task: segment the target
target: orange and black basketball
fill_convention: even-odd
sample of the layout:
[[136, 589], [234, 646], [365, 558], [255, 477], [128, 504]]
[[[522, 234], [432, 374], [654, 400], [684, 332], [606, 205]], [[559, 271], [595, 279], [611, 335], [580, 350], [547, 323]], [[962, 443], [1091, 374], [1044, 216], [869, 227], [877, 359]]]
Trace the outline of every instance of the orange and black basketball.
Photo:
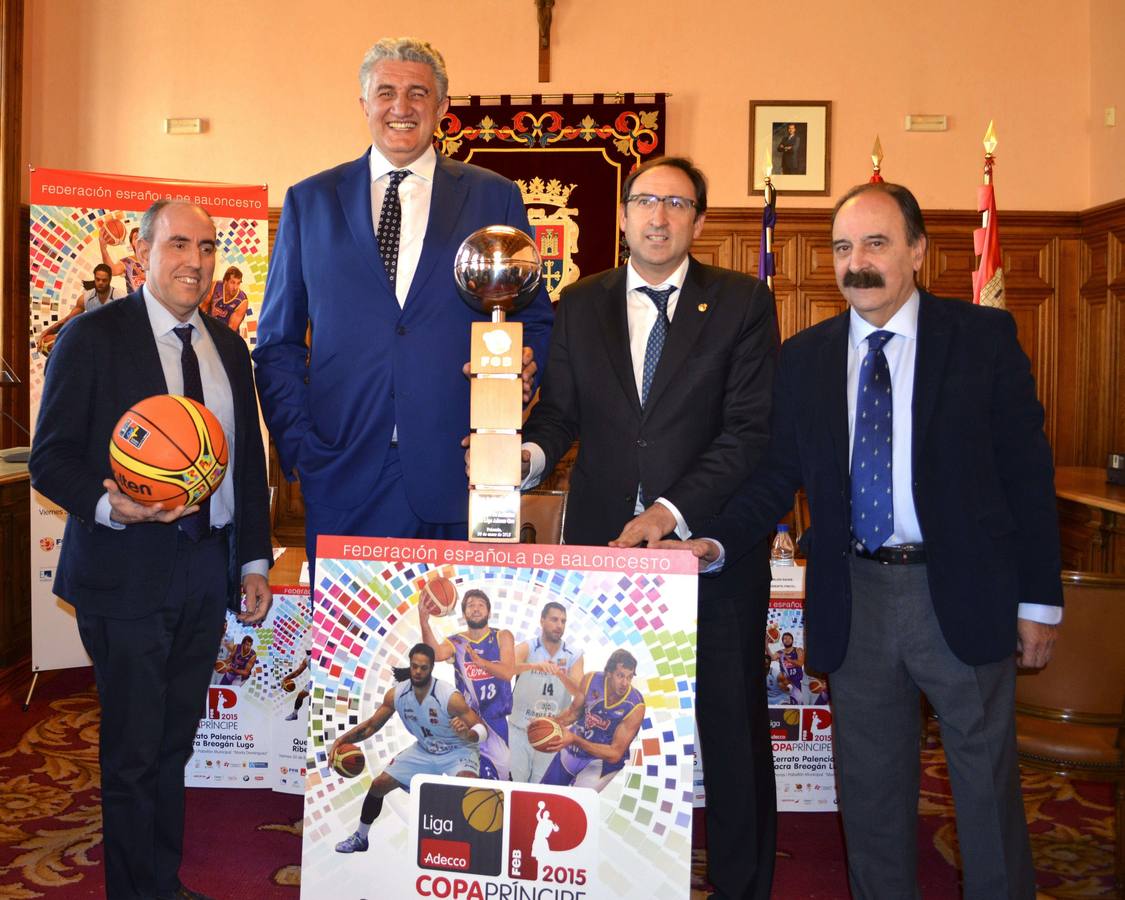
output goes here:
[[339, 746], [332, 760], [332, 767], [340, 775], [347, 778], [354, 778], [361, 774], [365, 767], [365, 759], [362, 751], [357, 745], [344, 743]]
[[281, 685], [284, 691], [289, 692], [293, 692], [296, 686], [295, 683], [292, 679], [286, 679], [282, 681]]
[[217, 418], [203, 405], [186, 397], [167, 394], [148, 397], [132, 406], [116, 424], [110, 443], [110, 460], [115, 479], [122, 491], [137, 502], [172, 509], [180, 505], [190, 506], [202, 502], [218, 487], [224, 477], [228, 460], [228, 450], [225, 434]]
[[113, 245], [118, 245], [124, 242], [126, 231], [125, 222], [117, 218], [111, 218], [103, 221], [101, 227], [102, 231], [106, 236], [107, 243]]
[[437, 577], [426, 582], [421, 589], [419, 602], [425, 605], [428, 614], [434, 616], [447, 616], [457, 607], [458, 595], [455, 585], [449, 579], [442, 577]]
[[531, 747], [537, 750], [544, 750], [557, 740], [562, 737], [562, 727], [553, 719], [545, 717], [537, 717], [530, 722], [527, 728], [527, 739]]
[[494, 832], [500, 829], [503, 823], [504, 796], [502, 791], [482, 788], [471, 788], [466, 791], [462, 800], [462, 812], [468, 825], [478, 832]]

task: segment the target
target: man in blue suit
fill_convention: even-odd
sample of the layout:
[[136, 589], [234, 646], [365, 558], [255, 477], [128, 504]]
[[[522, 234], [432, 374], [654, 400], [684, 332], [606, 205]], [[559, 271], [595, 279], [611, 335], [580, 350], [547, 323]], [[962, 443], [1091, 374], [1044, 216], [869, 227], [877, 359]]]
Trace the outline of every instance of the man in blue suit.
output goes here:
[[[467, 532], [467, 486], [459, 441], [468, 433], [469, 384], [461, 369], [468, 358], [470, 323], [480, 317], [459, 298], [452, 275], [454, 252], [469, 234], [485, 225], [506, 224], [530, 231], [520, 192], [510, 181], [480, 168], [445, 159], [434, 151], [432, 135], [448, 107], [448, 80], [442, 56], [426, 42], [405, 38], [380, 40], [368, 51], [360, 68], [361, 99], [374, 145], [361, 157], [298, 183], [287, 192], [271, 262], [254, 358], [263, 411], [287, 478], [299, 474], [306, 505], [306, 546], [312, 560], [318, 534], [465, 539]], [[529, 398], [537, 360], [544, 358], [553, 313], [545, 291], [517, 317], [525, 323], [524, 391]]]
[[931, 296], [914, 285], [928, 245], [918, 203], [904, 186], [863, 184], [843, 196], [833, 215], [832, 249], [837, 282], [851, 310], [796, 335], [782, 346], [765, 459], [729, 502], [719, 520], [697, 530], [716, 539], [691, 541], [692, 550], [706, 562], [729, 564], [772, 528], [802, 484], [808, 493], [811, 521], [806, 608], [808, 666], [831, 673], [839, 794], [852, 892], [856, 898], [916, 897], [917, 808], [919, 793], [919, 691], [937, 711], [954, 796], [966, 898], [1034, 898], [1035, 880], [1019, 784], [1014, 727], [1015, 664], [1037, 668], [1047, 663], [1062, 614], [1059, 541], [1051, 454], [1028, 360], [1018, 344], [1014, 322], [1007, 312]]

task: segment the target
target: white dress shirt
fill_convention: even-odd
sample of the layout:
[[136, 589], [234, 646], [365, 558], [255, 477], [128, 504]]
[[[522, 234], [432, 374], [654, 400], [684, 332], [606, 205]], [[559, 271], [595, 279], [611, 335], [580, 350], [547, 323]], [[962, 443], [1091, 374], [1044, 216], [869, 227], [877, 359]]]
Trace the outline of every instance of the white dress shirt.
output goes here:
[[[648, 287], [659, 290], [674, 288], [666, 306], [669, 323], [673, 319], [690, 260], [686, 255], [679, 267], [665, 280], [657, 284], [649, 284], [634, 268], [631, 261], [627, 264], [626, 283], [626, 301], [627, 323], [631, 358], [638, 398], [642, 393], [644, 361], [650, 332], [657, 320], [658, 312], [654, 301], [639, 288]], [[521, 491], [533, 487], [541, 481], [545, 467], [545, 453], [536, 443], [528, 442], [521, 447], [530, 453], [529, 474], [521, 485]], [[659, 497], [653, 502], [663, 504], [673, 515], [676, 522], [675, 534], [682, 540], [690, 538], [691, 532], [678, 509], [667, 498]], [[645, 510], [639, 485], [635, 511], [638, 515]]]
[[[234, 494], [235, 440], [236, 424], [233, 397], [228, 377], [218, 352], [196, 309], [187, 323], [181, 322], [151, 295], [147, 283], [142, 290], [149, 321], [155, 339], [168, 393], [182, 396], [184, 390], [181, 357], [184, 345], [173, 329], [183, 324], [193, 325], [192, 344], [199, 362], [205, 405], [218, 419], [225, 433], [228, 449], [227, 475], [210, 498], [210, 525], [217, 529], [233, 523], [235, 507]], [[99, 501], [95, 518], [98, 523], [117, 530], [127, 527], [111, 519], [108, 491]], [[254, 560], [242, 566], [242, 574], [268, 574], [268, 560]]]
[[[431, 145], [420, 157], [406, 167], [412, 173], [400, 182], [398, 191], [401, 210], [399, 248], [394, 289], [400, 307], [404, 306], [421, 255], [423, 242], [429, 218], [434, 176], [437, 162], [435, 149]], [[382, 207], [389, 181], [390, 173], [401, 168], [390, 163], [373, 144], [370, 153], [371, 200], [373, 228], [377, 236]]]

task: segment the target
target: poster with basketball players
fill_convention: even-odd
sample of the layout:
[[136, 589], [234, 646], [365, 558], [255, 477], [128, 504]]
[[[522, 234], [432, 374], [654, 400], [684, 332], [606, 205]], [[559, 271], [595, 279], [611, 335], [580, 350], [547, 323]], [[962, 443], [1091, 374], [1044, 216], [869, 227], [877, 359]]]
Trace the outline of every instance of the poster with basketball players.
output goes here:
[[681, 900], [689, 892], [692, 809], [696, 568], [688, 552], [323, 537], [319, 540], [314, 597], [313, 673], [302, 871], [303, 898], [534, 897], [546, 900], [607, 897]]
[[273, 602], [267, 617], [258, 625], [244, 625], [228, 610], [216, 654], [212, 679], [194, 743], [194, 751], [186, 766], [185, 784], [192, 787], [272, 788], [285, 793], [303, 793], [307, 742], [307, 719], [303, 707], [311, 686], [307, 671], [311, 629], [311, 605], [307, 586], [273, 587]]
[[779, 811], [831, 811], [836, 809], [836, 800], [831, 735], [832, 716], [827, 679], [807, 671], [805, 665], [803, 601], [772, 597], [766, 622], [764, 664]]
[[[214, 279], [201, 296], [201, 309], [224, 322], [253, 345], [268, 263], [268, 200], [265, 186], [232, 185], [110, 175], [32, 167], [31, 175], [29, 263], [30, 275], [29, 383], [31, 422], [37, 418], [45, 367], [59, 332], [77, 316], [89, 314], [142, 288], [147, 276], [137, 250], [141, 215], [157, 199], [183, 199], [201, 206], [213, 216], [217, 233], [217, 254]], [[64, 512], [33, 492], [31, 499], [32, 666], [36, 671], [89, 664], [79, 639], [71, 606], [53, 596], [52, 585], [65, 523]]]

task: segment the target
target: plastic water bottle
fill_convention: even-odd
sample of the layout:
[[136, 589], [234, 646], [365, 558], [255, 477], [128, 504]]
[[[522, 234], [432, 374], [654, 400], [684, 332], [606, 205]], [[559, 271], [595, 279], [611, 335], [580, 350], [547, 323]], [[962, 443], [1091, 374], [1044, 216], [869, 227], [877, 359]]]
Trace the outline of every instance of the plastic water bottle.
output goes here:
[[772, 565], [783, 566], [794, 566], [795, 547], [789, 532], [789, 527], [785, 524], [778, 524], [777, 533], [772, 543], [770, 555]]

